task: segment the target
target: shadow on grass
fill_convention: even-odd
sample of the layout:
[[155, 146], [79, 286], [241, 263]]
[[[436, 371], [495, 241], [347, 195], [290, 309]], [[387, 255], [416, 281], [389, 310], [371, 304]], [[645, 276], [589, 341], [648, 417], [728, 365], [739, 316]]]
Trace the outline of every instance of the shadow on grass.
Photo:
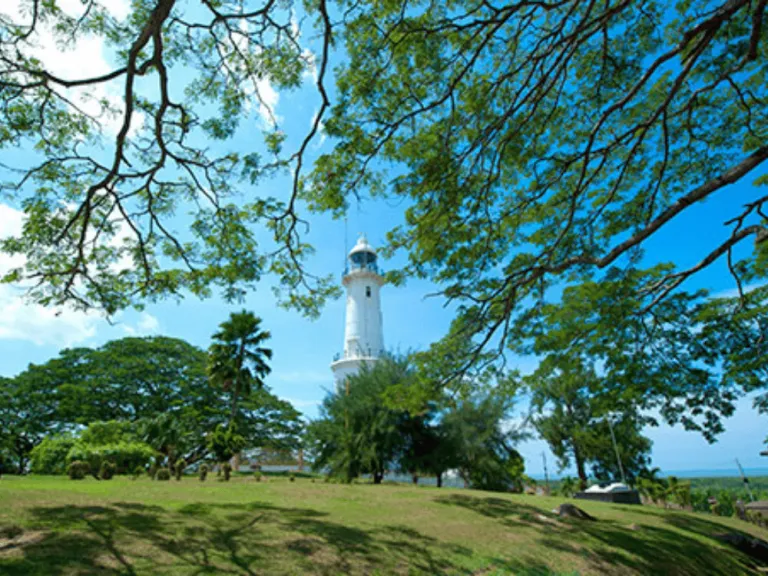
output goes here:
[[[575, 519], [560, 519], [557, 524], [539, 521], [542, 510], [524, 504], [500, 498], [463, 495], [437, 497], [436, 502], [463, 507], [494, 519], [512, 528], [524, 527], [538, 531], [539, 541], [546, 549], [580, 557], [587, 560], [599, 573], [624, 574], [629, 569], [642, 574], [688, 575], [715, 574], [729, 575], [750, 573], [755, 567], [754, 561], [741, 553], [723, 547], [711, 537], [716, 534], [733, 531], [722, 525], [682, 513], [655, 515], [662, 526], [642, 525], [630, 530], [630, 520], [625, 524], [599, 517], [597, 522], [588, 522]], [[636, 512], [635, 507], [625, 512]]]
[[126, 575], [171, 572], [175, 574], [330, 574], [415, 573], [438, 574], [489, 574], [520, 573], [538, 576], [548, 574], [545, 566], [537, 564], [514, 564], [504, 560], [489, 560], [496, 571], [475, 571], [467, 567], [474, 561], [471, 548], [438, 540], [410, 527], [394, 525], [357, 528], [330, 521], [327, 514], [311, 509], [278, 507], [259, 502], [236, 504], [189, 504], [175, 511], [156, 506], [119, 502], [109, 506], [71, 506], [30, 508], [33, 530], [46, 530], [44, 538], [18, 546], [13, 555], [0, 556], [0, 573], [10, 576], [84, 574], [117, 574]]
[[494, 497], [479, 497], [460, 494], [450, 494], [452, 495], [436, 497], [435, 501], [441, 504], [457, 506], [471, 510], [487, 517], [497, 519], [505, 525], [512, 528], [539, 527], [552, 528], [551, 524], [541, 520], [542, 510], [536, 507], [505, 499]]

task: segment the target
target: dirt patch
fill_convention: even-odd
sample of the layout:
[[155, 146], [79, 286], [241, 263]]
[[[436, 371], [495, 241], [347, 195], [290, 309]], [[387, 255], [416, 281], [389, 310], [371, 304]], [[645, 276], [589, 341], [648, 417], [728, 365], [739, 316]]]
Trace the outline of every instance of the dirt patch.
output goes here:
[[32, 531], [30, 532], [25, 532], [13, 538], [0, 538], [0, 557], [12, 556], [21, 552], [25, 546], [38, 543], [44, 539], [47, 533], [43, 531]]

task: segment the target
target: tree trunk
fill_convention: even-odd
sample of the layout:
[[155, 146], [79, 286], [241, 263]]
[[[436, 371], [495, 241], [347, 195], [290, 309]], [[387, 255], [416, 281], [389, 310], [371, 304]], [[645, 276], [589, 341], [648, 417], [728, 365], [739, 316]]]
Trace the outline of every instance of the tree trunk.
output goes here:
[[438, 472], [436, 477], [437, 487], [437, 488], [441, 488], [442, 486], [442, 472]]
[[230, 427], [234, 422], [236, 417], [240, 384], [238, 375], [236, 378], [235, 384], [233, 388], [233, 391], [230, 420]]
[[419, 477], [417, 473], [412, 473], [412, 481], [414, 485], [418, 485], [418, 483]]
[[233, 390], [232, 407], [231, 412], [230, 425], [235, 421], [237, 410], [238, 398], [241, 391], [241, 384], [242, 368], [245, 344], [244, 340], [241, 340], [236, 367], [235, 384]]
[[573, 449], [574, 459], [576, 465], [578, 478], [579, 478], [579, 486], [582, 491], [587, 488], [587, 477], [585, 467], [585, 463], [583, 458], [578, 448], [574, 445]]
[[373, 475], [373, 483], [376, 484], [381, 484], [383, 479], [384, 474], [381, 472], [374, 472]]

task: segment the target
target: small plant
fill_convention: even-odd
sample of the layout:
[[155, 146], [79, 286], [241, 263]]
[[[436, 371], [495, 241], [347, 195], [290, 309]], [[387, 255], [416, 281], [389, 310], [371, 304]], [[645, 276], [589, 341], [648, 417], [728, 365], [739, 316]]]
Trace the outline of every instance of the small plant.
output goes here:
[[180, 481], [183, 474], [185, 467], [186, 469], [186, 464], [185, 460], [181, 459], [176, 462], [175, 469], [175, 477], [177, 481]]
[[102, 462], [99, 473], [99, 477], [103, 480], [108, 480], [112, 479], [116, 472], [117, 468], [116, 464], [105, 460]]
[[254, 471], [254, 480], [257, 482], [261, 482], [262, 480], [262, 474], [260, 471], [256, 471], [255, 473]]
[[295, 482], [295, 476], [292, 472], [289, 476], [289, 481], [291, 482]]
[[140, 477], [145, 473], [145, 469], [143, 466], [139, 465], [133, 470], [132, 480], [136, 480]]
[[315, 478], [311, 478], [311, 483], [315, 483]]
[[156, 479], [159, 481], [169, 481], [171, 477], [171, 473], [169, 469], [167, 468], [162, 468], [157, 471], [156, 475]]
[[88, 463], [83, 461], [76, 461], [71, 462], [68, 468], [67, 473], [70, 479], [75, 480], [79, 480], [84, 479], [86, 475], [90, 473], [90, 467]]
[[150, 479], [155, 480], [157, 475], [158, 469], [159, 469], [157, 465], [156, 464], [152, 464], [149, 468], [147, 472], [150, 478]]
[[205, 481], [209, 470], [207, 464], [202, 464], [199, 469], [199, 478], [201, 482]]
[[232, 469], [231, 465], [227, 462], [221, 466], [222, 471], [224, 475], [224, 481], [229, 481], [230, 479]]
[[324, 478], [324, 483], [330, 483], [331, 479], [330, 475], [326, 475]]

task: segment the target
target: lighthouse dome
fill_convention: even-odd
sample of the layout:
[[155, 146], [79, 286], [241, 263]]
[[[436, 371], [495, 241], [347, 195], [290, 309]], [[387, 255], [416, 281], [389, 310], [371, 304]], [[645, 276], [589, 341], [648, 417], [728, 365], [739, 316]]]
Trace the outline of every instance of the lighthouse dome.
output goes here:
[[373, 268], [377, 259], [377, 255], [375, 249], [368, 243], [367, 238], [363, 235], [361, 235], [354, 247], [349, 251], [349, 258], [353, 264], [353, 267], [358, 267]]

